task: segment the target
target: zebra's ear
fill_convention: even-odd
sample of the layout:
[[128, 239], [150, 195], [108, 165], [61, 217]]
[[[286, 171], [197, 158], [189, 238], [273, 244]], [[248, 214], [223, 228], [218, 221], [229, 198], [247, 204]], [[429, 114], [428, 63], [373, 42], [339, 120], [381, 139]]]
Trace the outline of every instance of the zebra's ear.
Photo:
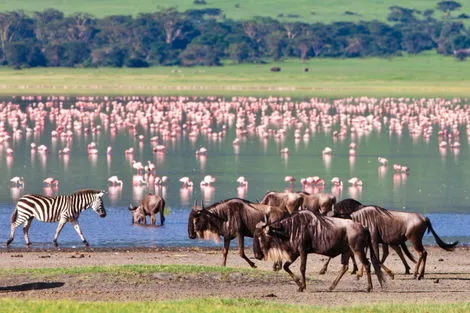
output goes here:
[[98, 194], [98, 195], [100, 198], [104, 196], [103, 195], [105, 194], [105, 191], [101, 190]]

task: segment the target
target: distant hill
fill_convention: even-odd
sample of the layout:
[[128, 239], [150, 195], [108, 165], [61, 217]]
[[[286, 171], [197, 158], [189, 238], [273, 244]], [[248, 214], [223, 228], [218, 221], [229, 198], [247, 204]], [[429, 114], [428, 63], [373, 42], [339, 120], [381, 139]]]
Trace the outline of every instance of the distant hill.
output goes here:
[[[184, 11], [188, 9], [215, 8], [221, 8], [227, 17], [238, 20], [243, 19], [248, 19], [254, 16], [266, 16], [275, 18], [281, 21], [302, 21], [310, 23], [321, 22], [343, 21], [378, 20], [385, 22], [390, 6], [399, 6], [423, 11], [433, 9], [435, 18], [442, 18], [443, 12], [436, 10], [436, 4], [440, 1], [420, 0], [385, 0], [381, 1], [353, 0], [259, 0], [255, 1], [241, 0], [174, 0], [170, 1], [152, 0], [84, 0], [76, 1], [40, 0], [16, 0], [0, 2], [0, 12], [24, 9], [26, 12], [39, 11], [49, 8], [53, 8], [68, 14], [76, 12], [86, 12], [98, 17], [102, 17], [110, 15], [136, 15], [142, 12], [154, 12], [162, 8], [175, 7], [180, 11]], [[470, 16], [470, 0], [456, 1], [462, 5], [460, 9], [452, 12], [451, 17], [456, 17], [462, 14]], [[194, 4], [196, 2], [207, 4]]]

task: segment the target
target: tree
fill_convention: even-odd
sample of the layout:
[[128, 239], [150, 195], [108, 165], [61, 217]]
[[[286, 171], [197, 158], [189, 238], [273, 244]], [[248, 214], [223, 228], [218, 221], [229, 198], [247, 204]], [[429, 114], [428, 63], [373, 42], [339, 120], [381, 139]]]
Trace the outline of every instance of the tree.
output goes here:
[[455, 1], [440, 1], [442, 2], [438, 2], [436, 8], [441, 11], [444, 12], [445, 16], [447, 16], [451, 13], [450, 12], [461, 8], [461, 4]]
[[180, 55], [179, 60], [180, 58], [180, 64], [184, 66], [214, 66], [221, 65], [220, 61], [216, 55], [210, 47], [204, 45], [194, 44], [190, 44]]

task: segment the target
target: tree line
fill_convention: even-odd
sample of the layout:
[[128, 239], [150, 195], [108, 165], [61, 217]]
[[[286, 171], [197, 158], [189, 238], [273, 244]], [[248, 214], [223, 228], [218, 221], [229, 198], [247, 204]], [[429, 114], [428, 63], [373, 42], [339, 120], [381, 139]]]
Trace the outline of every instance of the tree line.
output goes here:
[[18, 68], [29, 67], [138, 67], [178, 65], [185, 66], [220, 66], [223, 59], [238, 63], [258, 63], [285, 58], [299, 58], [303, 60], [318, 57], [347, 58], [375, 56], [380, 57], [398, 56], [404, 53], [417, 54], [424, 51], [435, 50], [440, 54], [451, 55], [463, 60], [470, 54], [470, 34], [461, 19], [469, 17], [464, 14], [454, 19], [450, 13], [453, 9], [446, 10], [447, 17], [436, 20], [433, 10], [420, 11], [392, 5], [389, 9], [387, 22], [373, 21], [321, 23], [281, 22], [273, 18], [261, 17], [238, 21], [225, 18], [221, 9], [205, 8], [180, 12], [174, 8], [164, 9], [151, 13], [143, 13], [136, 16], [119, 15], [97, 18], [87, 13], [77, 13], [66, 16], [63, 12], [52, 9], [27, 14], [23, 11], [0, 12], [0, 65]]

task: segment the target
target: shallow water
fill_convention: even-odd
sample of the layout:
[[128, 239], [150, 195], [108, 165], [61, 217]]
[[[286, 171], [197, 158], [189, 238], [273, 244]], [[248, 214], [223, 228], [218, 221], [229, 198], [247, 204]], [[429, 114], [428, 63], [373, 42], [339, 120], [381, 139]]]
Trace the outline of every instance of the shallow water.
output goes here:
[[[133, 130], [128, 127], [120, 128], [114, 133], [96, 117], [95, 125], [103, 125], [96, 133], [72, 129], [72, 140], [50, 137], [57, 124], [46, 118], [43, 130], [30, 133], [14, 134], [12, 123], [5, 122], [5, 128], [12, 136], [11, 140], [0, 144], [0, 227], [0, 240], [7, 240], [10, 214], [19, 196], [28, 193], [69, 193], [82, 188], [94, 188], [109, 191], [105, 200], [108, 216], [102, 219], [91, 211], [86, 211], [80, 218], [83, 232], [92, 246], [168, 246], [221, 245], [216, 243], [187, 239], [187, 217], [193, 202], [203, 200], [206, 205], [232, 197], [241, 197], [254, 201], [261, 199], [266, 191], [290, 189], [301, 190], [300, 178], [317, 175], [325, 179], [327, 186], [312, 191], [332, 192], [331, 180], [335, 175], [344, 181], [343, 189], [334, 191], [339, 199], [353, 197], [364, 203], [381, 205], [386, 208], [421, 213], [430, 217], [437, 232], [447, 241], [458, 240], [465, 244], [470, 244], [470, 213], [469, 209], [470, 185], [470, 163], [466, 120], [455, 125], [433, 123], [432, 135], [427, 139], [422, 136], [412, 136], [408, 131], [409, 124], [404, 123], [401, 133], [390, 131], [390, 125], [384, 122], [381, 128], [374, 128], [360, 132], [349, 132], [343, 137], [334, 137], [332, 133], [340, 127], [334, 123], [330, 129], [318, 126], [311, 130], [301, 127], [302, 133], [309, 132], [309, 140], [295, 138], [295, 125], [284, 126], [280, 123], [270, 123], [273, 129], [286, 128], [284, 136], [263, 138], [249, 131], [243, 137], [236, 129], [234, 120], [227, 119], [223, 122], [212, 121], [210, 125], [214, 132], [224, 132], [224, 137], [216, 139], [201, 133], [193, 139], [183, 132], [174, 137], [166, 137], [157, 131], [139, 125]], [[157, 192], [165, 198], [169, 210], [164, 227], [144, 227], [131, 224], [131, 217], [127, 207], [130, 202], [137, 203], [148, 192]], [[145, 163], [149, 161], [156, 163], [156, 176], [169, 176], [167, 184], [161, 187], [132, 185], [132, 178], [136, 173], [123, 150], [134, 147], [133, 159]], [[34, 221], [29, 232], [34, 246], [50, 246], [56, 225]], [[439, 148], [438, 131], [458, 129], [459, 149]], [[80, 241], [71, 225], [66, 225], [58, 240], [64, 246], [80, 245]], [[153, 153], [149, 138], [157, 135], [160, 143], [166, 145], [166, 153]], [[207, 174], [217, 177], [213, 187], [203, 189], [198, 183]], [[108, 187], [107, 178], [117, 174], [123, 181], [123, 188]], [[29, 144], [33, 143], [46, 145], [49, 149], [47, 154], [31, 153]], [[36, 106], [39, 100], [4, 99], [20, 104], [23, 111], [30, 106]], [[43, 187], [42, 179], [52, 176], [60, 181], [57, 189]], [[410, 168], [409, 174], [395, 174], [392, 168], [393, 163], [404, 164]], [[192, 189], [182, 188], [178, 178], [188, 175], [194, 182]], [[11, 188], [10, 179], [15, 176], [24, 177], [24, 188]], [[364, 183], [361, 188], [348, 186], [347, 179], [358, 176]], [[97, 144], [98, 155], [89, 157], [86, 145], [93, 141]], [[240, 176], [245, 176], [249, 183], [247, 188], [239, 189], [235, 180]], [[22, 231], [18, 229], [13, 246], [24, 246]], [[207, 158], [195, 157], [195, 151], [201, 147], [208, 148]], [[387, 157], [389, 161], [387, 168], [379, 167], [377, 156]], [[349, 157], [349, 145], [352, 141], [357, 144], [356, 157]], [[68, 145], [73, 152], [68, 156], [61, 156], [58, 151]], [[468, 105], [464, 100], [451, 104], [469, 112]], [[288, 174], [297, 179], [293, 187], [283, 181]], [[76, 98], [63, 99], [64, 108], [76, 103]], [[331, 156], [322, 155], [322, 151], [328, 145], [333, 151]], [[334, 115], [337, 108], [333, 105], [326, 109], [327, 114]], [[279, 150], [289, 147], [289, 155], [282, 155]], [[434, 240], [426, 234], [425, 243], [434, 244]], [[106, 155], [106, 146], [112, 146], [112, 155]], [[7, 155], [7, 147], [14, 150], [13, 156]], [[130, 101], [119, 98], [110, 100], [127, 103]], [[141, 134], [145, 136], [142, 143], [135, 138]], [[240, 145], [233, 145], [234, 138], [240, 138]], [[93, 103], [106, 102], [103, 98], [96, 98]], [[256, 124], [262, 119], [259, 112]], [[378, 102], [396, 101], [382, 99]], [[288, 102], [277, 100], [280, 105]], [[34, 127], [29, 120], [27, 127]]]

